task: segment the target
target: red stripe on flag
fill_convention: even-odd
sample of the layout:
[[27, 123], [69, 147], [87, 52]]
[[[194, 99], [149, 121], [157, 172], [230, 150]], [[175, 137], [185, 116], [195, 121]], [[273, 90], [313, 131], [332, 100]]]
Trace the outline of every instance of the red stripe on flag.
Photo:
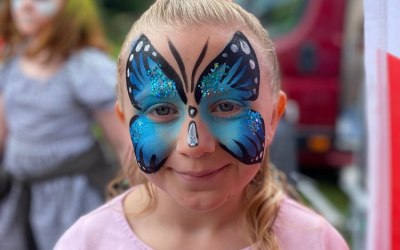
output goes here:
[[397, 58], [392, 55], [388, 54], [387, 60], [388, 64], [388, 73], [389, 95], [390, 119], [391, 159], [391, 230], [391, 240], [392, 250], [400, 250], [400, 58]]

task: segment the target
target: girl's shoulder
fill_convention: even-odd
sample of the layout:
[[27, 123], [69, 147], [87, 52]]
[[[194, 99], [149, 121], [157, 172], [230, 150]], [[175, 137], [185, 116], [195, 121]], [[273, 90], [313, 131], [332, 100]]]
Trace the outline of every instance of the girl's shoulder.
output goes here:
[[284, 198], [281, 203], [277, 218], [274, 224], [274, 231], [283, 249], [306, 249], [310, 250], [317, 249], [336, 249], [340, 250], [349, 249], [345, 241], [336, 229], [324, 218], [320, 215], [293, 200], [288, 198]]
[[109, 61], [111, 59], [107, 53], [99, 49], [92, 47], [86, 47], [79, 50], [72, 54], [71, 59], [74, 60], [91, 60], [96, 59]]
[[101, 70], [109, 68], [112, 69], [116, 68], [115, 63], [107, 53], [96, 48], [88, 47], [79, 50], [74, 53], [68, 58], [67, 63], [70, 67], [75, 69], [81, 72], [84, 70], [96, 69]]
[[[104, 52], [95, 48], [83, 48], [69, 57], [66, 63], [65, 72], [75, 94], [81, 102], [85, 103], [89, 102], [91, 107], [98, 107], [99, 105], [103, 107], [103, 104], [108, 107], [113, 107], [115, 100], [115, 87], [117, 80], [117, 70], [115, 62]], [[93, 105], [93, 100], [95, 104]]]
[[83, 216], [68, 229], [59, 240], [55, 248], [59, 250], [62, 249], [112, 249], [116, 244], [121, 245], [129, 245], [131, 240], [129, 236], [130, 228], [125, 218], [125, 215], [123, 209], [123, 202], [125, 198], [132, 190], [131, 189], [126, 192], [112, 199], [105, 204], [89, 213]]

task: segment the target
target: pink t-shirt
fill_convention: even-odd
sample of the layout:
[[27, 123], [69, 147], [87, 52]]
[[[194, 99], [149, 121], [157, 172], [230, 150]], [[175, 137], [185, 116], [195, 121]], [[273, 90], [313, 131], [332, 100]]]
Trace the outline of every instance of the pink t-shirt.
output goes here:
[[[123, 212], [123, 208], [122, 204], [124, 199], [129, 192], [126, 192], [101, 207], [82, 217], [60, 238], [54, 250], [68, 250], [72, 249], [91, 250], [120, 250], [124, 249], [137, 250], [150, 250], [152, 249], [139, 239], [131, 229]], [[341, 250], [348, 250], [349, 248], [339, 233], [322, 217], [292, 200], [286, 197], [281, 204], [279, 213], [274, 225], [274, 230], [282, 250], [320, 250], [324, 249]], [[241, 250], [252, 250], [251, 246]]]

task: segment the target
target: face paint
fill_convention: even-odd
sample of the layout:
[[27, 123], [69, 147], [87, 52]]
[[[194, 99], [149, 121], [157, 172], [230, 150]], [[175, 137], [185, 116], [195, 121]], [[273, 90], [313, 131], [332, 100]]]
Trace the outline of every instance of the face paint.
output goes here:
[[130, 122], [130, 134], [138, 164], [142, 171], [146, 173], [152, 173], [157, 172], [166, 160], [171, 149], [172, 143], [177, 137], [183, 122], [183, 116], [178, 114], [184, 114], [187, 100], [183, 88], [181, 81], [178, 75], [159, 53], [154, 48], [146, 36], [142, 35], [134, 44], [128, 59], [126, 71], [126, 82], [130, 100], [137, 112]]
[[12, 10], [15, 11], [21, 7], [22, 3], [23, 0], [12, 0], [11, 5], [12, 3]]
[[47, 16], [49, 17], [54, 15], [57, 11], [57, 5], [54, 0], [35, 0], [35, 5], [39, 14], [43, 16]]
[[[240, 32], [236, 32], [232, 39], [224, 49], [206, 68], [200, 77], [197, 85], [195, 89], [195, 99], [199, 106], [199, 110], [202, 118], [208, 126], [215, 138], [217, 138], [221, 146], [234, 157], [245, 164], [261, 163], [265, 145], [265, 126], [264, 121], [260, 113], [250, 108], [250, 103], [258, 98], [260, 72], [255, 52], [247, 38]], [[218, 105], [225, 105], [233, 110], [225, 110]]]
[[[198, 139], [196, 123], [193, 121], [192, 120], [189, 124], [187, 139], [189, 147], [194, 147], [198, 145]], [[191, 118], [195, 118], [195, 117], [197, 114], [197, 110], [195, 107], [191, 106], [189, 106], [188, 111], [188, 113]]]
[[[38, 13], [39, 15], [49, 17], [54, 15], [57, 11], [57, 5], [55, 1], [53, 0], [32, 0], [32, 4]], [[23, 3], [24, 0], [12, 0], [12, 9], [15, 11], [22, 7]]]
[[189, 124], [189, 126], [187, 138], [188, 145], [191, 147], [193, 147], [197, 146], [199, 142], [198, 139], [196, 123], [193, 121], [192, 120]]
[[189, 116], [192, 118], [194, 118], [197, 114], [197, 109], [195, 107], [191, 106], [189, 106], [188, 111]]
[[[127, 87], [131, 103], [138, 112], [130, 121], [130, 133], [139, 167], [146, 173], [153, 173], [159, 170], [166, 160], [178, 136], [187, 112], [190, 118], [194, 119], [199, 111], [201, 120], [202, 119], [222, 147], [234, 157], [245, 164], [252, 164], [261, 162], [263, 157], [265, 136], [265, 125], [262, 117], [258, 112], [250, 108], [250, 103], [258, 98], [258, 94], [260, 73], [257, 59], [254, 51], [246, 37], [240, 32], [236, 32], [232, 39], [225, 48], [206, 68], [200, 76], [196, 86], [194, 87], [194, 77], [198, 68], [205, 56], [208, 45], [208, 41], [204, 46], [193, 68], [190, 90], [186, 79], [185, 66], [177, 50], [172, 43], [168, 41], [169, 48], [178, 65], [183, 81], [173, 69], [155, 49], [144, 34], [135, 42], [127, 62], [126, 77]], [[187, 131], [187, 142], [190, 147], [196, 147], [199, 143], [196, 124], [193, 119], [189, 124]], [[186, 109], [188, 91], [193, 92], [198, 108], [190, 106]], [[156, 111], [158, 116], [156, 120], [152, 119], [152, 115]], [[170, 104], [176, 115], [170, 115], [170, 108]], [[165, 112], [167, 119], [162, 118]]]

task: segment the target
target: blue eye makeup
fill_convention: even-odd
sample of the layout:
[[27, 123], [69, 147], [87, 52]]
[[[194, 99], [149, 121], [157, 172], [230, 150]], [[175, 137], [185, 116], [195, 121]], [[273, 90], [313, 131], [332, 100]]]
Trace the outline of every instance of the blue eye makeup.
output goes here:
[[[206, 55], [209, 44], [207, 40], [191, 72], [191, 78], [186, 77], [186, 67], [178, 51], [169, 39], [168, 46], [179, 68], [179, 75], [153, 46], [145, 35], [141, 35], [134, 43], [127, 62], [126, 71], [126, 78], [127, 88], [130, 100], [137, 113], [130, 121], [130, 134], [139, 168], [146, 173], [155, 173], [162, 167], [175, 143], [181, 130], [185, 119], [191, 119], [187, 128], [187, 142], [189, 147], [195, 147], [200, 143], [208, 143], [200, 141], [195, 119], [202, 119], [223, 149], [230, 153], [233, 157], [244, 163], [249, 165], [261, 162], [263, 157], [265, 136], [265, 125], [261, 114], [250, 108], [250, 104], [258, 98], [260, 71], [255, 52], [247, 38], [240, 32], [236, 32], [224, 49], [205, 68], [195, 82], [195, 75]], [[194, 95], [195, 104], [187, 105], [188, 95]]]

